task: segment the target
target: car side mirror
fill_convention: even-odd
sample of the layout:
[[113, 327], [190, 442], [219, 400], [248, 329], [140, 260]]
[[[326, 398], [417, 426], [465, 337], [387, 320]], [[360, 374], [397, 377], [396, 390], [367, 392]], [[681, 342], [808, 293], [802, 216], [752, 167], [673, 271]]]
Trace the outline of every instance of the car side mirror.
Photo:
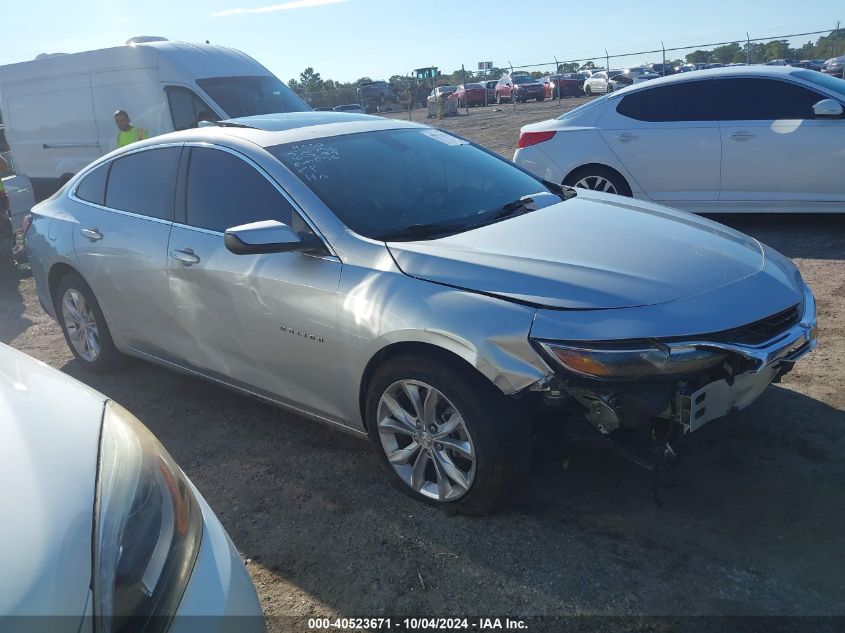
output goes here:
[[224, 244], [229, 251], [237, 255], [277, 253], [294, 251], [303, 252], [313, 252], [319, 249], [319, 240], [313, 237], [300, 235], [289, 226], [281, 222], [272, 220], [251, 223], [230, 228], [225, 231], [224, 238]]
[[840, 117], [843, 113], [843, 108], [841, 103], [833, 99], [825, 99], [814, 104], [813, 109], [814, 115], [817, 117]]

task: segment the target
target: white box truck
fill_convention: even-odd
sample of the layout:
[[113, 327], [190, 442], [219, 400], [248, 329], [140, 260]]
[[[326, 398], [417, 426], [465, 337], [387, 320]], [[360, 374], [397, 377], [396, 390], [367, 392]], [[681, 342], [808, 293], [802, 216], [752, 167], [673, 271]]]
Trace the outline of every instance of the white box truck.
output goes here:
[[116, 147], [118, 132], [113, 116], [116, 110], [126, 110], [134, 126], [146, 129], [151, 136], [196, 126], [200, 119], [215, 120], [262, 114], [310, 110], [309, 106], [263, 66], [243, 52], [222, 46], [176, 42], [156, 37], [131, 38], [124, 46], [70, 54], [42, 55], [31, 61], [0, 66], [0, 105], [6, 136], [17, 174], [29, 178], [37, 201], [49, 196], [85, 165]]

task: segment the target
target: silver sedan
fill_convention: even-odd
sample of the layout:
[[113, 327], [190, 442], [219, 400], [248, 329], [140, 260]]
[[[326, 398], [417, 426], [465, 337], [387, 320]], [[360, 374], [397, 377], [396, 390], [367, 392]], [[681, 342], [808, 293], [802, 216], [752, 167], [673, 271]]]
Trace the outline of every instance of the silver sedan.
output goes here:
[[682, 437], [711, 420], [748, 405], [816, 344], [814, 297], [791, 261], [748, 237], [711, 221], [647, 203], [548, 183], [464, 139], [425, 126], [363, 115], [309, 112], [241, 119], [149, 139], [105, 156], [74, 177], [60, 193], [35, 208], [27, 245], [41, 303], [58, 321], [78, 362], [91, 371], [112, 371], [126, 354], [149, 360], [264, 399], [370, 439], [387, 473], [402, 490], [422, 501], [468, 513], [488, 512], [518, 484], [530, 460], [535, 419], [582, 424], [597, 436], [635, 438], [645, 454], [671, 455]]

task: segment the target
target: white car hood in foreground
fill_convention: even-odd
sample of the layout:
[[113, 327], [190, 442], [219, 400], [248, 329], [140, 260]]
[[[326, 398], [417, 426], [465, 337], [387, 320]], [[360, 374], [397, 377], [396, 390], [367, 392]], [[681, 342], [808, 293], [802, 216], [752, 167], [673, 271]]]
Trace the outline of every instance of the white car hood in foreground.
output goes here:
[[762, 270], [764, 262], [762, 247], [755, 240], [721, 225], [693, 215], [621, 197], [580, 191], [576, 198], [461, 234], [429, 241], [388, 243], [389, 248], [401, 270], [413, 277], [544, 307], [571, 309], [611, 309], [659, 304], [706, 292], [737, 282]]
[[[92, 525], [99, 438], [105, 398], [77, 381], [0, 343], [0, 516], [0, 616], [59, 615], [81, 617], [85, 609], [91, 576]], [[77, 630], [80, 621], [68, 616], [51, 621], [50, 630]]]

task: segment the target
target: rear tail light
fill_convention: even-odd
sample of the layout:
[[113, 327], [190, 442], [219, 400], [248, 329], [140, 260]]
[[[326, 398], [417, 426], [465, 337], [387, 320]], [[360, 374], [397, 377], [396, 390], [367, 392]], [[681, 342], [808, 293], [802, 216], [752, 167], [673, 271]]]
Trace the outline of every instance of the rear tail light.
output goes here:
[[518, 142], [517, 148], [523, 148], [547, 141], [554, 137], [556, 133], [555, 131], [545, 131], [543, 132], [521, 132]]
[[24, 216], [22, 223], [22, 238], [25, 243], [28, 232], [31, 227], [33, 220], [31, 213]]

